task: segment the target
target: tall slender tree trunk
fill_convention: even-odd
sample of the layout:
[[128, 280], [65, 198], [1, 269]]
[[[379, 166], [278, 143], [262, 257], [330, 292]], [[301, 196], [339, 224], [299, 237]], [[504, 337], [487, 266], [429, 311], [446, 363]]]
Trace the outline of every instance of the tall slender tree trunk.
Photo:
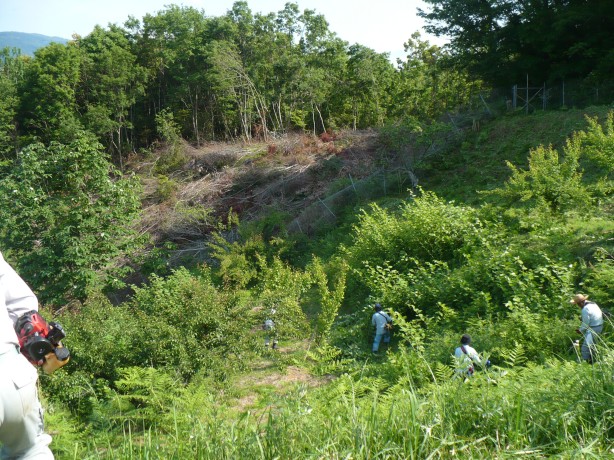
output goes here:
[[315, 107], [318, 113], [321, 123], [323, 131], [324, 133], [326, 130], [326, 129], [324, 121], [320, 110], [317, 104], [314, 104]]
[[313, 131], [313, 135], [316, 136], [316, 128], [315, 111], [313, 101], [311, 104], [312, 108], [311, 113], [312, 111], [312, 117]]
[[193, 106], [193, 125], [196, 141], [198, 147], [201, 143], [198, 122], [198, 109], [199, 105], [198, 90], [196, 90], [195, 97], [194, 95], [195, 99]]

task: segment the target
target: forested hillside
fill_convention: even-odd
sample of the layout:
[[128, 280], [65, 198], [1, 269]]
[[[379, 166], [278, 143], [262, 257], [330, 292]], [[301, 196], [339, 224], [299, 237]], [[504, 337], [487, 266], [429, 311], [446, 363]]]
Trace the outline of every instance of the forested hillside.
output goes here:
[[[607, 318], [593, 365], [582, 360], [576, 345], [581, 310], [568, 302], [575, 292], [585, 292], [606, 311], [614, 311], [614, 115], [610, 82], [611, 51], [598, 39], [613, 17], [608, 1], [591, 10], [582, 3], [480, 3], [427, 0], [429, 31], [451, 36], [450, 47], [435, 47], [408, 30], [407, 58], [394, 64], [386, 56], [337, 36], [318, 12], [289, 3], [279, 12], [253, 14], [246, 2], [237, 2], [225, 16], [209, 17], [194, 8], [169, 6], [163, 11], [39, 49], [32, 58], [4, 49], [0, 59], [0, 250], [37, 293], [45, 316], [63, 325], [72, 358], [65, 367], [39, 379], [55, 458], [121, 459], [484, 458], [607, 458], [614, 455], [614, 357], [612, 320]], [[377, 302], [393, 317], [392, 341], [374, 354], [371, 316]], [[458, 371], [460, 361], [453, 356], [462, 334], [469, 334], [482, 358], [471, 378]], [[539, 91], [525, 101], [510, 95], [511, 86], [528, 73], [540, 79]], [[561, 45], [570, 32], [586, 51], [577, 65], [564, 65], [576, 48]], [[565, 79], [567, 104], [554, 104], [551, 88]], [[554, 24], [548, 39], [532, 40], [545, 23]]]
[[68, 39], [59, 37], [53, 37], [39, 34], [16, 32], [5, 32], [0, 32], [0, 50], [5, 48], [12, 49], [17, 48], [21, 54], [32, 56], [36, 50], [46, 46], [53, 42], [62, 44], [68, 42]]

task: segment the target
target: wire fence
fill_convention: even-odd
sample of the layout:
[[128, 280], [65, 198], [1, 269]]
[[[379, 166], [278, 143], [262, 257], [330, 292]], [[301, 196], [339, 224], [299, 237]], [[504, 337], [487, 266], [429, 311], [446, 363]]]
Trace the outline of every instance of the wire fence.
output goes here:
[[614, 82], [607, 82], [593, 83], [585, 81], [561, 81], [553, 83], [544, 83], [537, 85], [528, 78], [521, 84], [514, 85], [511, 89], [511, 93], [506, 102], [508, 110], [522, 110], [528, 113], [538, 110], [554, 110], [568, 108], [582, 108], [594, 105], [605, 105], [614, 103]]
[[289, 232], [299, 232], [311, 235], [318, 229], [335, 223], [343, 209], [370, 200], [391, 195], [398, 195], [418, 186], [418, 178], [414, 172], [416, 164], [426, 158], [445, 151], [464, 137], [464, 132], [480, 130], [481, 121], [491, 118], [502, 111], [514, 111], [532, 113], [538, 110], [558, 110], [568, 108], [582, 108], [594, 105], [614, 104], [614, 82], [593, 84], [582, 81], [560, 82], [556, 84], [545, 84], [534, 87], [528, 78], [523, 85], [514, 85], [511, 90], [499, 89], [487, 94], [477, 95], [471, 109], [446, 114], [446, 121], [451, 125], [452, 129], [435, 138], [432, 144], [419, 152], [399, 152], [407, 163], [393, 169], [382, 169], [361, 180], [354, 180], [350, 175], [348, 186], [324, 198], [320, 198], [304, 209], [287, 227]]
[[398, 195], [415, 187], [419, 182], [412, 170], [398, 167], [394, 170], [379, 170], [364, 179], [356, 180], [349, 176], [349, 185], [323, 199], [319, 199], [302, 211], [287, 227], [289, 232], [300, 232], [311, 236], [315, 231], [335, 223], [343, 209], [373, 199], [390, 195]]

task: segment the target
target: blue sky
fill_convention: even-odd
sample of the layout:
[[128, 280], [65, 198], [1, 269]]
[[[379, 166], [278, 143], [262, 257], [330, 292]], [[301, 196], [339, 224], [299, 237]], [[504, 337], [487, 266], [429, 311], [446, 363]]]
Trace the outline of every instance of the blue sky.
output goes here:
[[[110, 23], [122, 24], [131, 15], [139, 19], [148, 13], [154, 13], [163, 9], [165, 5], [174, 4], [189, 6], [204, 10], [207, 16], [217, 16], [225, 14], [232, 5], [234, 0], [33, 0], [0, 0], [0, 31], [26, 32], [66, 38], [71, 38], [72, 34], [86, 35], [97, 25], [106, 26]], [[417, 15], [417, 7], [425, 8], [425, 4], [420, 0], [294, 0], [301, 10], [312, 9], [325, 16], [330, 25], [330, 29], [343, 39], [351, 43], [359, 43], [380, 52], [389, 52], [393, 58], [403, 55], [403, 44], [413, 32], [419, 30], [423, 37], [434, 43], [441, 45], [444, 41], [426, 35], [422, 30], [423, 22]], [[252, 12], [270, 13], [280, 11], [289, 0], [247, 0]]]

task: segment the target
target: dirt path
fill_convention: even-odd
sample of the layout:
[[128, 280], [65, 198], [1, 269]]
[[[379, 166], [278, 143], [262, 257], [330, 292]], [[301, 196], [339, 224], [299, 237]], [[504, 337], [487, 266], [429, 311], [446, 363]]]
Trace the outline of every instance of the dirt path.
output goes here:
[[[301, 385], [313, 388], [330, 382], [331, 378], [312, 375], [308, 369], [295, 365], [291, 365], [283, 368], [273, 359], [264, 359], [254, 365], [251, 372], [241, 376], [233, 385], [241, 394], [231, 406], [240, 412], [256, 408], [266, 409], [270, 408], [269, 400], [271, 395], [275, 395], [274, 400], [293, 391], [297, 386]], [[286, 355], [297, 351], [291, 347], [278, 349], [278, 353]]]

